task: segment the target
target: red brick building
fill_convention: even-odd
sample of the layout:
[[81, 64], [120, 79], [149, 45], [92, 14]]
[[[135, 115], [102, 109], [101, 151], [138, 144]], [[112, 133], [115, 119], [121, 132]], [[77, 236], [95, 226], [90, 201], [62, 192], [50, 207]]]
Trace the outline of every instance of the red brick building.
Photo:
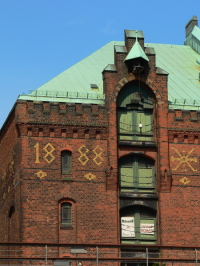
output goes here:
[[[193, 17], [186, 26], [186, 36], [185, 45], [145, 44], [143, 31], [125, 30], [125, 42], [110, 42], [93, 54], [59, 75], [41, 87], [27, 95], [20, 95], [0, 131], [1, 163], [0, 194], [1, 199], [0, 214], [1, 229], [0, 234], [0, 242], [39, 242], [93, 244], [182, 245], [200, 246], [200, 195], [199, 191], [200, 185], [199, 161], [200, 155], [200, 30], [197, 24], [197, 18]], [[59, 256], [73, 256], [69, 250], [61, 249]]]

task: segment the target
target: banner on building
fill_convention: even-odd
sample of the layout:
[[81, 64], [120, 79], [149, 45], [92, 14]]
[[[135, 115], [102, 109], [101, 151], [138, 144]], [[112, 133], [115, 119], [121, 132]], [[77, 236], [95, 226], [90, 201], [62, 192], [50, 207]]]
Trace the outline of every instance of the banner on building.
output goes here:
[[154, 224], [150, 224], [142, 223], [140, 225], [140, 233], [143, 234], [147, 234], [154, 235]]
[[122, 237], [127, 237], [127, 238], [131, 237], [135, 237], [135, 232], [134, 217], [121, 217], [121, 227]]

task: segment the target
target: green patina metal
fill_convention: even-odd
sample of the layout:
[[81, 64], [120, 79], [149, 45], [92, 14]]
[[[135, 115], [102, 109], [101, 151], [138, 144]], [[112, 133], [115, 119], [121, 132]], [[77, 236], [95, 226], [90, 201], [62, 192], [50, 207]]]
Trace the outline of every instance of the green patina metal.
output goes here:
[[[112, 41], [86, 58], [82, 60], [45, 84], [34, 91], [27, 95], [20, 95], [18, 99], [23, 100], [58, 102], [85, 103], [104, 104], [102, 72], [109, 64], [114, 64], [114, 49], [115, 45], [119, 51], [125, 51], [124, 42]], [[148, 53], [156, 53], [156, 66], [169, 73], [168, 78], [168, 93], [169, 109], [179, 109], [200, 110], [200, 87], [199, 76], [200, 66], [197, 61], [200, 61], [200, 55], [187, 45], [177, 45], [161, 44], [145, 43], [145, 50]], [[96, 84], [98, 88], [96, 89], [91, 88], [90, 84]], [[107, 68], [111, 71], [115, 71], [114, 65]], [[122, 45], [122, 49], [118, 48]]]
[[184, 44], [187, 45], [191, 46], [196, 52], [200, 54], [200, 29], [196, 26], [195, 25], [192, 31], [187, 37], [185, 40]]
[[136, 40], [133, 46], [127, 56], [125, 60], [126, 61], [132, 60], [134, 59], [138, 59], [140, 58], [146, 61], [150, 61], [149, 60], [145, 53], [141, 47], [138, 41], [137, 36], [137, 30], [136, 32]]

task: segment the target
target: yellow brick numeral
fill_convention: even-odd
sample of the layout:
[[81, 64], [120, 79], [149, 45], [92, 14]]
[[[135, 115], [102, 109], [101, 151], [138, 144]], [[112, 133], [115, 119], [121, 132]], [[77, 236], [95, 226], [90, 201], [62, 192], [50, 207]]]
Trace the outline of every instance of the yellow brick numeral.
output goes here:
[[[49, 143], [43, 148], [46, 153], [44, 157], [45, 161], [50, 164], [55, 158], [53, 154], [52, 154], [55, 149], [52, 145], [52, 144]], [[35, 163], [38, 164], [40, 163], [39, 154], [39, 143], [38, 141], [34, 147], [36, 150], [36, 158]], [[50, 150], [47, 149], [50, 147]], [[50, 159], [47, 157], [50, 156]]]
[[[94, 159], [92, 160], [98, 165], [99, 165], [103, 162], [101, 161], [105, 161], [104, 160], [101, 156], [103, 152], [103, 150], [98, 144], [95, 149], [93, 151], [95, 154], [96, 155]], [[98, 162], [97, 160], [99, 157], [100, 161]], [[100, 152], [97, 152], [98, 149]]]
[[[46, 162], [50, 164], [55, 158], [52, 153], [55, 149], [49, 142], [44, 148], [45, 152], [46, 150], [46, 156], [45, 154], [44, 158], [46, 161]], [[50, 156], [52, 158], [50, 160], [46, 157]], [[48, 151], [48, 147], [52, 148], [50, 149], [52, 150]]]
[[39, 143], [37, 142], [38, 143], [34, 146], [36, 150], [36, 158], [35, 163], [38, 164], [40, 163], [39, 158]]
[[[83, 165], [85, 165], [88, 161], [89, 159], [86, 154], [90, 151], [85, 147], [87, 146], [83, 145], [78, 149], [78, 150], [81, 155], [78, 159], [81, 163]], [[85, 148], [85, 152], [82, 152], [82, 149]]]

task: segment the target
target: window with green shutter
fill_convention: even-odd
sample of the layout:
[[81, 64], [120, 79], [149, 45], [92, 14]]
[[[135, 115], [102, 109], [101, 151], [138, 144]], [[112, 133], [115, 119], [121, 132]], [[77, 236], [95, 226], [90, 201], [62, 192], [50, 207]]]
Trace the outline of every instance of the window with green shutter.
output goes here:
[[140, 156], [128, 156], [121, 158], [119, 161], [119, 183], [120, 191], [129, 192], [139, 191], [140, 192], [153, 192], [155, 188], [155, 180], [154, 165], [154, 161], [148, 158]]
[[156, 211], [153, 210], [147, 207], [141, 206], [130, 206], [128, 207], [122, 208], [120, 213], [121, 221], [120, 219], [121, 227], [121, 243], [126, 244], [130, 243], [131, 244], [156, 244], [157, 239], [156, 226]]
[[120, 92], [117, 100], [118, 128], [118, 139], [123, 140], [153, 141], [153, 102], [150, 96], [147, 91], [143, 88], [136, 84], [133, 84], [128, 86]]

